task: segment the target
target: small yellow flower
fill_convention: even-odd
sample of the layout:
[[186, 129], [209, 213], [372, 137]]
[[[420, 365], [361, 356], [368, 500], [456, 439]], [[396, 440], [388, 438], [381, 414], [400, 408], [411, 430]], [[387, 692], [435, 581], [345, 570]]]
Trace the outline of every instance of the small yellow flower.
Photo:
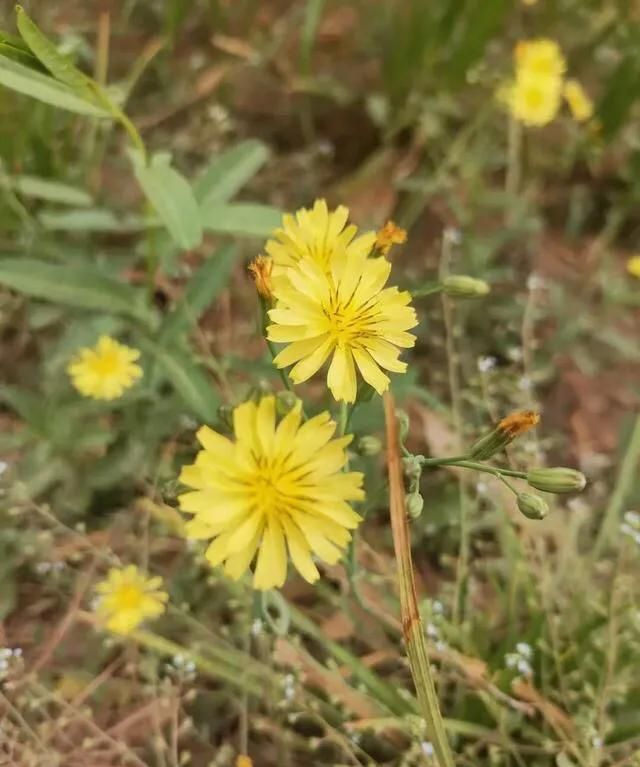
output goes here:
[[236, 763], [235, 767], [253, 767], [253, 761], [249, 756], [242, 754], [243, 755], [238, 755], [236, 759]]
[[129, 565], [123, 568], [114, 568], [110, 569], [105, 580], [95, 586], [99, 597], [95, 612], [104, 623], [107, 629], [115, 633], [126, 635], [134, 630], [145, 620], [156, 618], [165, 611], [168, 594], [162, 590], [162, 579], [158, 577], [147, 578], [135, 565]]
[[81, 349], [68, 365], [67, 370], [73, 385], [82, 395], [96, 399], [109, 400], [118, 398], [142, 376], [142, 368], [134, 362], [141, 356], [139, 351], [121, 344], [111, 337], [102, 335], [99, 339], [95, 347]]
[[388, 221], [383, 228], [378, 231], [376, 237], [376, 248], [382, 255], [386, 256], [394, 244], [402, 244], [406, 242], [407, 238], [407, 231], [399, 227], [392, 221]]
[[564, 96], [568, 104], [573, 117], [577, 122], [585, 122], [593, 116], [594, 110], [594, 106], [592, 101], [580, 83], [574, 79], [570, 79], [565, 82], [564, 89]]
[[272, 283], [273, 259], [259, 254], [249, 266], [248, 268], [252, 275], [259, 295], [266, 299], [272, 299]]
[[362, 473], [341, 471], [347, 461], [345, 449], [352, 439], [351, 435], [332, 439], [337, 426], [325, 411], [303, 423], [300, 401], [276, 425], [276, 401], [274, 396], [265, 396], [259, 403], [245, 402], [233, 410], [235, 442], [203, 425], [196, 435], [203, 448], [198, 454], [194, 464], [183, 467], [179, 480], [195, 490], [179, 495], [180, 510], [195, 515], [186, 525], [188, 538], [213, 539], [205, 554], [213, 567], [224, 563], [225, 574], [236, 580], [244, 574], [257, 554], [253, 585], [261, 590], [283, 586], [287, 572], [287, 548], [294, 566], [308, 582], [317, 581], [319, 574], [312, 555], [332, 564], [338, 561], [361, 518], [347, 502], [364, 500]]
[[628, 259], [626, 264], [627, 272], [634, 277], [640, 279], [640, 255], [636, 255]]
[[562, 80], [556, 77], [542, 76], [530, 73], [522, 73], [517, 76], [515, 81], [502, 93], [514, 117], [525, 125], [537, 127], [544, 126], [553, 120], [560, 109], [562, 93]]
[[317, 200], [312, 209], [301, 209], [293, 216], [288, 214], [283, 217], [283, 226], [274, 232], [274, 238], [268, 241], [265, 247], [266, 252], [272, 257], [276, 268], [295, 266], [304, 257], [316, 262], [322, 269], [327, 271], [335, 260], [343, 260], [350, 256], [357, 256], [363, 259], [369, 255], [375, 243], [376, 235], [372, 232], [356, 237], [357, 229], [356, 225], [347, 225], [349, 210], [341, 205], [334, 211], [329, 211], [325, 200]]
[[544, 38], [517, 42], [514, 52], [517, 77], [521, 76], [548, 77], [556, 80], [562, 78], [566, 70], [566, 61], [559, 46], [555, 41]]
[[267, 329], [268, 340], [289, 345], [276, 356], [274, 362], [280, 368], [294, 365], [289, 375], [295, 384], [302, 383], [314, 375], [332, 354], [332, 360], [328, 370], [327, 384], [336, 400], [354, 402], [357, 394], [356, 366], [363, 378], [379, 393], [386, 391], [390, 381], [380, 368], [404, 374], [408, 365], [398, 360], [400, 347], [409, 348], [415, 345], [415, 335], [406, 332], [417, 325], [416, 312], [410, 305], [411, 295], [394, 287], [385, 287], [392, 265], [383, 257], [359, 261], [359, 254], [350, 254], [346, 261], [334, 265], [330, 273], [326, 274], [317, 263], [308, 259], [299, 262], [297, 268], [286, 270], [286, 279], [276, 292], [277, 305], [268, 313], [272, 323]]

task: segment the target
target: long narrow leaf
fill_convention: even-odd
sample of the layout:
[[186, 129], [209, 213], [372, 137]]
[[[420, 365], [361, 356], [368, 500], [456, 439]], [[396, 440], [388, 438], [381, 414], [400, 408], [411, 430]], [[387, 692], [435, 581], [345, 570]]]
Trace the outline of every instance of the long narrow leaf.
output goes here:
[[267, 205], [238, 203], [229, 205], [219, 204], [203, 205], [202, 210], [202, 222], [205, 229], [216, 233], [233, 234], [244, 236], [265, 237], [270, 235], [274, 229], [280, 225], [282, 217], [282, 212], [276, 208]]
[[269, 157], [269, 150], [264, 144], [256, 140], [248, 140], [237, 145], [216, 157], [195, 182], [194, 189], [197, 198], [202, 205], [210, 205], [227, 202], [252, 178]]
[[91, 206], [92, 198], [86, 191], [63, 183], [33, 176], [22, 175], [9, 179], [9, 184], [13, 190], [27, 197], [43, 200], [54, 203], [72, 206], [83, 207]]
[[0, 284], [29, 296], [74, 307], [130, 316], [150, 324], [153, 318], [150, 308], [145, 304], [144, 291], [107, 277], [95, 269], [74, 267], [26, 258], [2, 258], [0, 262]]
[[87, 116], [105, 118], [110, 116], [108, 112], [74, 93], [68, 86], [58, 82], [52, 78], [35, 71], [5, 56], [0, 56], [0, 85], [61, 109]]

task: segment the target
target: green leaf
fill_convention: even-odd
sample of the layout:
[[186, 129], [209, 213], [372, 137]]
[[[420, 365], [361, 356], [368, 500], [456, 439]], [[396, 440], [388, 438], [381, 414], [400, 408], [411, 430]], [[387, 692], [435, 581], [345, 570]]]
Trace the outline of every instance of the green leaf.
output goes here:
[[237, 254], [236, 248], [232, 246], [226, 246], [214, 255], [208, 258], [192, 275], [187, 285], [180, 303], [164, 322], [160, 332], [160, 336], [163, 342], [173, 341], [186, 332], [191, 326], [195, 325], [200, 315], [215, 299], [227, 285]]
[[8, 179], [12, 189], [22, 195], [59, 204], [82, 207], [92, 206], [92, 198], [86, 191], [58, 182], [33, 176], [22, 175]]
[[153, 314], [144, 299], [144, 291], [107, 277], [97, 270], [87, 267], [72, 267], [29, 258], [0, 258], [0, 284], [29, 296], [74, 307], [133, 317], [147, 324], [152, 324]]
[[202, 205], [212, 205], [226, 202], [234, 196], [256, 173], [269, 157], [269, 150], [264, 144], [256, 140], [249, 140], [241, 143], [217, 156], [203, 173], [199, 176], [194, 185], [195, 195]]
[[155, 155], [150, 165], [144, 165], [140, 159], [134, 159], [135, 174], [144, 192], [172, 237], [179, 246], [185, 249], [196, 248], [202, 242], [202, 228], [198, 204], [188, 181], [170, 165], [166, 156]]
[[212, 423], [216, 418], [220, 401], [211, 381], [197, 364], [193, 360], [189, 354], [174, 348], [168, 349], [145, 341], [142, 345], [144, 350], [155, 357], [163, 373], [192, 413], [205, 423]]
[[56, 47], [42, 32], [20, 5], [16, 5], [16, 20], [19, 33], [32, 52], [37, 58], [51, 73], [55, 79], [66, 85], [80, 97], [97, 105], [96, 93], [98, 86], [93, 86], [92, 80], [74, 66], [72, 62], [65, 56], [58, 52]]
[[106, 232], [126, 233], [142, 231], [152, 224], [137, 216], [129, 216], [118, 219], [110, 210], [95, 208], [93, 209], [86, 209], [62, 211], [44, 210], [38, 214], [38, 220], [44, 229], [51, 231], [81, 232], [85, 233], [96, 232]]
[[4, 56], [0, 56], [0, 84], [13, 90], [59, 108], [79, 114], [94, 117], [109, 117], [109, 113], [100, 107], [80, 97], [67, 86], [58, 82], [51, 77], [42, 74]]
[[624, 56], [606, 82], [602, 97], [597, 107], [597, 116], [601, 125], [602, 134], [606, 141], [610, 141], [623, 125], [640, 93], [640, 60], [637, 50], [633, 49]]
[[247, 203], [240, 203], [227, 205], [214, 203], [202, 207], [202, 220], [205, 230], [217, 233], [234, 234], [242, 236], [267, 237], [282, 223], [282, 212], [276, 208], [266, 205]]

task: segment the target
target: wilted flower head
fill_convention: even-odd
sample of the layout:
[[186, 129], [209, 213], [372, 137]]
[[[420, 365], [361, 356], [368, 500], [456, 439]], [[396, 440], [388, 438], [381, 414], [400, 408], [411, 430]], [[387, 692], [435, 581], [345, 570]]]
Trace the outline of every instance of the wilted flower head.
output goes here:
[[492, 431], [475, 442], [470, 449], [469, 456], [475, 460], [486, 460], [500, 451], [517, 437], [525, 433], [539, 423], [540, 415], [534, 411], [529, 410], [514, 412], [501, 420]]
[[389, 221], [376, 233], [376, 248], [382, 255], [386, 256], [394, 244], [402, 244], [406, 242], [407, 238], [407, 231], [399, 227], [392, 221]]
[[259, 255], [253, 261], [248, 268], [252, 275], [259, 295], [266, 299], [272, 299], [272, 282], [273, 262], [272, 258]]
[[337, 426], [326, 412], [303, 422], [300, 401], [277, 425], [275, 397], [266, 395], [258, 404], [246, 401], [233, 410], [234, 442], [204, 425], [196, 434], [202, 447], [193, 465], [183, 467], [180, 480], [194, 490], [179, 496], [180, 509], [195, 516], [186, 526], [189, 538], [213, 539], [205, 555], [213, 567], [224, 563], [225, 574], [236, 580], [243, 575], [257, 556], [253, 582], [257, 590], [283, 586], [287, 571], [287, 549], [295, 567], [307, 581], [314, 582], [319, 576], [312, 554], [329, 563], [336, 563], [361, 519], [348, 502], [363, 500], [362, 473], [341, 471], [347, 460], [345, 449], [353, 437], [347, 436], [332, 439]]
[[134, 630], [145, 620], [158, 617], [165, 611], [168, 595], [162, 588], [162, 578], [156, 577], [147, 578], [135, 565], [129, 565], [123, 568], [114, 568], [110, 569], [105, 580], [96, 585], [96, 591], [99, 596], [95, 609], [98, 616], [109, 630], [119, 634], [127, 634]]
[[111, 337], [102, 335], [94, 348], [82, 348], [68, 365], [67, 370], [73, 385], [82, 395], [96, 399], [109, 400], [118, 398], [142, 376], [142, 368], [134, 362], [141, 356], [139, 351], [119, 343]]

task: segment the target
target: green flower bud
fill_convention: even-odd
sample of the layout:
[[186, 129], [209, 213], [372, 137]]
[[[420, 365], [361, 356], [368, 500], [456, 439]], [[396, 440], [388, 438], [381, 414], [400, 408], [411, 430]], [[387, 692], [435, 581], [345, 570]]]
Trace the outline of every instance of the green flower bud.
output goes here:
[[357, 451], [360, 455], [369, 457], [379, 455], [382, 449], [382, 442], [378, 437], [371, 435], [365, 435], [358, 440], [357, 445]]
[[486, 460], [502, 450], [517, 437], [530, 429], [539, 422], [539, 414], [534, 411], [523, 411], [510, 414], [499, 422], [493, 431], [477, 440], [471, 447], [468, 454], [472, 460]]
[[294, 393], [285, 389], [284, 391], [279, 391], [276, 396], [276, 409], [279, 415], [283, 416], [290, 412], [297, 403], [298, 399]]
[[422, 462], [420, 456], [411, 455], [402, 459], [404, 473], [410, 481], [415, 481], [419, 480], [422, 472]]
[[398, 424], [399, 436], [400, 441], [403, 442], [407, 436], [409, 431], [410, 424], [408, 414], [404, 410], [396, 409], [396, 416]]
[[538, 468], [532, 469], [527, 472], [526, 478], [529, 485], [539, 490], [557, 494], [574, 492], [583, 490], [587, 481], [585, 476], [580, 472], [571, 468], [559, 467], [554, 468]]
[[524, 492], [517, 495], [517, 504], [521, 513], [528, 518], [534, 520], [541, 520], [545, 518], [549, 511], [548, 505], [542, 497], [528, 492]]
[[417, 519], [422, 513], [424, 505], [424, 500], [418, 491], [407, 496], [405, 501], [407, 514], [412, 519]]
[[482, 297], [488, 294], [490, 290], [489, 284], [482, 280], [465, 275], [449, 275], [442, 282], [442, 291], [447, 295], [456, 298], [473, 298]]

